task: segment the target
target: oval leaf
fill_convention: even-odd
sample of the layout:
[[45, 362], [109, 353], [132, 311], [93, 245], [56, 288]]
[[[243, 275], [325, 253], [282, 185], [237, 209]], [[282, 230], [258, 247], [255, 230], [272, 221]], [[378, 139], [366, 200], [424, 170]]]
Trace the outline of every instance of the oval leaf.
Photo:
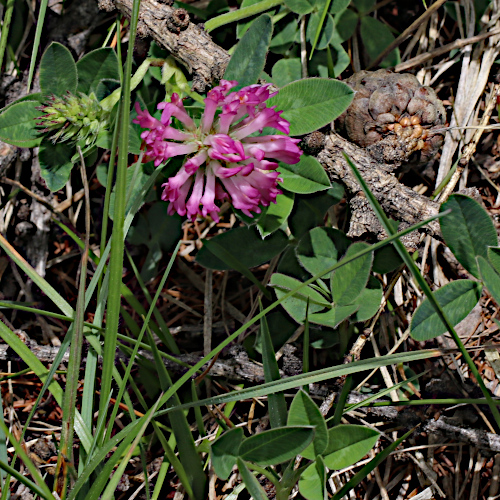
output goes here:
[[[216, 236], [210, 240], [224, 247], [236, 257], [241, 264], [248, 268], [255, 267], [269, 261], [286, 247], [288, 243], [288, 239], [282, 231], [276, 231], [264, 240], [260, 236], [255, 227], [238, 227]], [[230, 266], [224, 262], [224, 260], [215, 255], [205, 247], [203, 247], [197, 254], [196, 261], [203, 266], [211, 269], [222, 270], [230, 269]]]
[[485, 285], [492, 296], [497, 303], [500, 304], [500, 277], [495, 270], [488, 261], [481, 256], [477, 256], [477, 262], [482, 280]]
[[379, 438], [379, 433], [369, 428], [358, 425], [339, 425], [329, 429], [329, 444], [323, 455], [325, 465], [332, 470], [336, 470], [344, 468], [354, 464], [366, 455], [373, 447]]
[[[318, 227], [312, 229], [302, 237], [296, 249], [296, 254], [300, 263], [311, 275], [315, 275], [327, 268], [336, 264], [341, 256], [345, 253], [350, 243], [348, 239], [342, 231], [332, 228], [322, 227]], [[331, 273], [327, 273], [322, 278], [326, 279], [330, 277]]]
[[[317, 43], [314, 49], [321, 50], [326, 48], [330, 43], [334, 34], [335, 28], [333, 19], [331, 15], [327, 15], [320, 30], [320, 35]], [[322, 15], [319, 11], [310, 15], [307, 27], [306, 38], [311, 44], [315, 41], [318, 29], [320, 26]]]
[[[353, 303], [365, 287], [369, 278], [373, 257], [373, 253], [369, 253], [336, 270], [331, 278], [331, 289], [333, 300], [336, 305], [345, 305]], [[368, 243], [359, 242], [351, 245], [347, 251], [344, 258], [350, 257], [369, 247]]]
[[273, 65], [272, 72], [272, 78], [274, 82], [278, 87], [282, 87], [291, 82], [298, 80], [302, 78], [302, 72], [301, 63], [299, 58], [292, 58], [288, 59], [281, 59]]
[[53, 191], [57, 191], [63, 188], [69, 179], [73, 165], [71, 158], [75, 150], [74, 146], [63, 143], [53, 144], [48, 141], [43, 141], [40, 147], [39, 156], [41, 174], [46, 183], [49, 190]]
[[238, 469], [245, 486], [251, 497], [255, 500], [268, 500], [268, 496], [253, 473], [249, 470], [244, 461], [239, 458], [237, 460]]
[[292, 210], [294, 203], [294, 193], [284, 192], [276, 197], [276, 203], [271, 204], [263, 210], [263, 214], [258, 218], [257, 227], [262, 237], [266, 237], [281, 227], [286, 221]]
[[310, 13], [314, 8], [314, 0], [285, 0], [285, 6], [293, 12], [297, 14], [304, 15]]
[[[319, 293], [308, 286], [303, 287], [292, 296], [282, 302], [282, 306], [294, 320], [300, 323], [304, 322], [307, 306], [307, 302], [309, 298], [309, 314], [320, 311], [326, 307], [330, 307], [328, 301]], [[292, 290], [302, 284], [300, 281], [285, 275], [276, 272], [271, 278], [270, 283], [275, 290], [277, 298], [279, 299]]]
[[77, 68], [73, 58], [69, 50], [64, 46], [57, 42], [53, 42], [46, 50], [42, 57], [40, 65], [40, 86], [44, 95], [55, 95], [60, 96], [68, 92], [75, 93], [77, 86]]
[[489, 247], [487, 250], [487, 255], [489, 263], [490, 263], [495, 270], [496, 272], [500, 274], [500, 247]]
[[238, 81], [238, 86], [234, 89], [237, 90], [247, 85], [253, 84], [257, 82], [264, 68], [268, 49], [271, 39], [273, 27], [270, 15], [264, 14], [254, 21], [237, 46], [229, 62], [224, 75], [225, 79]]
[[325, 312], [309, 314], [308, 318], [311, 323], [319, 324], [333, 328], [335, 328], [343, 321], [356, 312], [360, 308], [359, 304], [349, 304], [351, 305], [340, 306], [334, 307]]
[[315, 434], [313, 442], [307, 448], [301, 452], [302, 456], [308, 459], [313, 460], [326, 449], [328, 442], [328, 431], [325, 420], [318, 407], [309, 396], [304, 391], [300, 390], [293, 399], [289, 410], [287, 424], [289, 426], [314, 426], [315, 430]]
[[116, 80], [120, 79], [118, 60], [115, 51], [110, 48], [102, 48], [91, 51], [81, 58], [76, 64], [78, 75], [78, 83], [77, 90], [86, 94], [97, 91], [97, 88], [100, 82], [105, 79]]
[[368, 285], [361, 293], [358, 297], [355, 302], [359, 307], [353, 320], [356, 322], [363, 322], [373, 317], [377, 312], [381, 304], [383, 294], [382, 285], [380, 281], [373, 277], [370, 277]]
[[252, 436], [243, 441], [240, 446], [239, 453], [239, 457], [244, 460], [254, 462], [260, 465], [269, 465], [278, 464], [294, 458], [304, 450], [311, 442], [314, 436], [314, 428], [310, 427], [287, 427], [272, 429]]
[[[371, 60], [375, 60], [384, 49], [394, 41], [394, 37], [387, 25], [376, 19], [370, 16], [363, 16], [361, 19], [361, 23], [360, 32], [363, 44]], [[380, 64], [381, 67], [396, 66], [400, 61], [400, 56], [399, 51], [396, 47], [389, 54]]]
[[280, 185], [289, 191], [302, 194], [309, 194], [328, 189], [331, 187], [331, 183], [324, 169], [316, 158], [302, 154], [300, 161], [294, 165], [290, 165], [282, 163], [279, 164], [279, 169], [281, 181]]
[[315, 462], [307, 467], [300, 477], [299, 484], [299, 491], [302, 496], [308, 500], [322, 500], [328, 497], [326, 493], [326, 474], [324, 462], [321, 456], [318, 456]]
[[301, 135], [310, 133], [330, 123], [342, 113], [351, 103], [353, 96], [352, 89], [340, 81], [323, 78], [309, 78], [290, 83], [281, 89], [278, 94], [267, 101], [268, 106], [276, 105], [276, 109], [284, 111], [282, 117], [290, 122], [290, 136]]
[[[480, 283], [469, 280], [457, 280], [446, 285], [433, 293], [435, 298], [440, 304], [452, 325], [456, 325], [468, 315], [480, 299], [482, 288]], [[418, 341], [422, 341], [432, 339], [446, 332], [448, 330], [441, 320], [427, 297], [416, 310], [411, 323], [411, 336]]]
[[440, 212], [450, 209], [451, 213], [440, 219], [440, 224], [443, 237], [446, 243], [457, 259], [474, 277], [479, 278], [479, 272], [476, 261], [476, 256], [487, 258], [488, 246], [498, 246], [498, 237], [490, 217], [483, 207], [473, 199], [467, 196], [459, 194], [454, 194], [441, 206]]
[[36, 128], [36, 119], [41, 115], [40, 111], [35, 108], [41, 105], [38, 101], [23, 101], [10, 106], [0, 114], [0, 140], [13, 145], [21, 147], [37, 147], [41, 142], [42, 138]]
[[218, 477], [224, 480], [228, 479], [233, 467], [236, 463], [237, 458], [240, 445], [244, 437], [243, 428], [237, 427], [221, 435], [211, 446], [211, 451], [212, 463], [214, 470]]

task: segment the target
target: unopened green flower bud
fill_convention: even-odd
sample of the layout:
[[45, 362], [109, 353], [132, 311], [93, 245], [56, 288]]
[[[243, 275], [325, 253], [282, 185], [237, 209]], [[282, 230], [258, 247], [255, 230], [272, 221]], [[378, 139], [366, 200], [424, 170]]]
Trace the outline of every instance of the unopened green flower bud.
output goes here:
[[50, 96], [45, 104], [36, 108], [44, 114], [37, 118], [38, 121], [37, 125], [42, 128], [40, 132], [48, 134], [53, 143], [69, 141], [82, 143], [86, 146], [91, 145], [97, 138], [100, 131], [108, 126], [109, 112], [104, 110], [101, 106], [94, 93], [87, 95], [81, 93], [77, 96], [68, 92], [63, 97], [54, 96]]

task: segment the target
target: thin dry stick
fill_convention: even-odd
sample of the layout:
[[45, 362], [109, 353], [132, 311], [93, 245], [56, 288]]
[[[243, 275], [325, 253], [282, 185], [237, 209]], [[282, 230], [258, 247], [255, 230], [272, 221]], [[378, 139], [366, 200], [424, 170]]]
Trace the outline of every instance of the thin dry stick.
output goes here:
[[380, 54], [366, 69], [370, 69], [378, 65], [390, 52], [401, 44], [415, 30], [433, 14], [446, 0], [437, 0], [433, 5], [428, 8], [424, 14], [423, 14], [416, 20]]
[[[377, 484], [378, 485], [380, 490], [380, 494], [383, 500], [390, 500], [389, 497], [388, 493], [381, 476], [378, 466], [373, 470]], [[372, 460], [376, 455], [374, 450], [371, 450], [370, 453]]]
[[302, 72], [302, 78], [308, 78], [307, 58], [306, 37], [306, 23], [305, 16], [303, 16], [300, 21], [300, 42], [301, 48], [300, 52]]
[[488, 496], [487, 500], [492, 500], [497, 497], [499, 490], [500, 463], [500, 454], [496, 454], [495, 459], [494, 466], [492, 472], [492, 477]]
[[428, 61], [457, 49], [459, 49], [471, 44], [479, 42], [492, 36], [500, 34], [500, 30], [493, 30], [493, 31], [463, 39], [459, 39], [429, 52], [418, 55], [413, 58], [399, 64], [394, 67], [394, 72], [401, 72], [423, 64]]

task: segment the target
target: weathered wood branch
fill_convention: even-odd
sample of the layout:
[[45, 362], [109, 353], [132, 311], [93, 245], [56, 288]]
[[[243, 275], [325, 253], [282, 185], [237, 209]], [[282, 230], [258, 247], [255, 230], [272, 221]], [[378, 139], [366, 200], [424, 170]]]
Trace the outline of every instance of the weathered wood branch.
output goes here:
[[[141, 0], [138, 28], [137, 34], [141, 37], [151, 36], [158, 44], [169, 50], [173, 57], [184, 65], [193, 75], [193, 90], [203, 92], [205, 88], [222, 77], [229, 60], [229, 54], [212, 40], [202, 27], [190, 22], [189, 14], [183, 9], [175, 9], [163, 2], [152, 0]], [[115, 8], [130, 19], [133, 4], [133, 0], [98, 0], [99, 8], [110, 11]]]
[[[374, 234], [379, 238], [383, 238], [387, 236], [370, 207], [345, 158], [344, 153], [354, 162], [373, 193], [388, 216], [401, 222], [403, 226], [407, 227], [439, 213], [439, 205], [428, 198], [417, 193], [399, 182], [391, 172], [392, 168], [385, 164], [379, 162], [366, 150], [351, 143], [332, 131], [325, 139], [324, 148], [318, 155], [318, 159], [325, 169], [331, 180], [343, 182], [354, 197], [351, 203], [353, 210], [349, 235], [353, 237], [359, 236], [367, 232]], [[425, 226], [422, 230], [433, 236], [440, 236], [439, 221], [434, 221]], [[405, 241], [407, 245], [414, 246], [416, 237], [409, 234]]]

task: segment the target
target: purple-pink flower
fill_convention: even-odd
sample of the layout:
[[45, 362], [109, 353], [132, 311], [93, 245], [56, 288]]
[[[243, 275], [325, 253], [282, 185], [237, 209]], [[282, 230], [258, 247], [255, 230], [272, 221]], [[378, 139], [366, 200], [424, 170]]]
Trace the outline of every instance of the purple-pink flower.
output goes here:
[[[170, 202], [168, 212], [188, 216], [193, 220], [198, 216], [210, 216], [218, 222], [219, 202], [228, 199], [234, 207], [251, 217], [261, 212], [260, 205], [265, 206], [276, 202], [277, 195], [281, 193], [277, 185], [279, 180], [278, 161], [290, 164], [298, 163], [302, 152], [296, 144], [300, 141], [284, 135], [257, 135], [267, 126], [285, 134], [289, 134], [289, 122], [281, 117], [282, 111], [276, 111], [275, 106], [267, 107], [265, 101], [271, 97], [268, 85], [252, 85], [230, 93], [238, 82], [221, 80], [220, 85], [209, 91], [205, 103], [205, 109], [198, 126], [187, 113], [179, 96], [172, 93], [171, 102], [158, 103], [158, 109], [163, 110], [160, 120], [153, 118], [147, 110], [142, 111], [137, 103], [136, 108], [138, 115], [134, 122], [146, 129], [141, 135], [146, 145], [145, 157], [147, 161], [154, 160], [155, 167], [173, 156], [186, 155], [186, 160], [178, 172], [163, 185], [162, 199]], [[172, 127], [174, 118], [180, 123], [182, 129]]]

